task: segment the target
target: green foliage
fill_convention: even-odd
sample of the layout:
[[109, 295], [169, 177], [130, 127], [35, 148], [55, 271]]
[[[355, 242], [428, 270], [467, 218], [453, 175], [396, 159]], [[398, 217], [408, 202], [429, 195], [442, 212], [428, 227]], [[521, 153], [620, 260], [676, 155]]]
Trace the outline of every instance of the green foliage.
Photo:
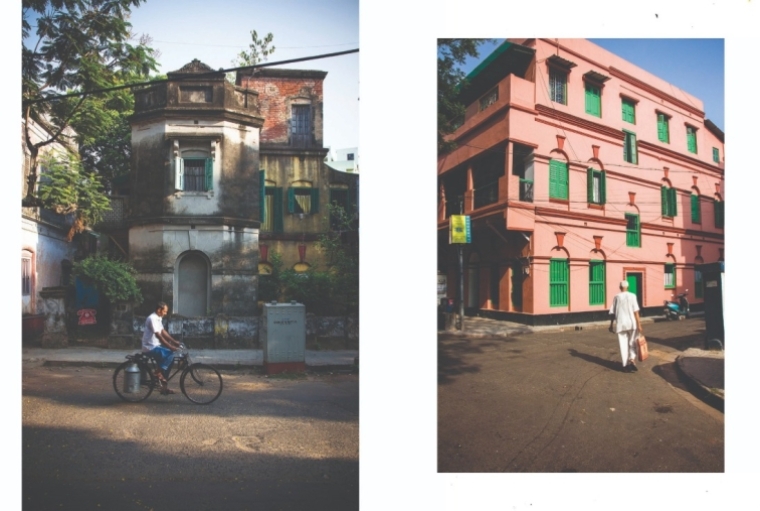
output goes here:
[[142, 302], [142, 296], [135, 279], [136, 272], [132, 266], [125, 262], [111, 260], [100, 256], [92, 256], [73, 264], [73, 274], [93, 282], [97, 287], [111, 302], [124, 301], [138, 304]]
[[333, 221], [333, 229], [328, 233], [320, 235], [316, 246], [325, 255], [328, 265], [325, 271], [314, 267], [300, 274], [292, 269], [283, 269], [282, 257], [276, 253], [271, 256], [272, 271], [271, 275], [261, 275], [259, 283], [259, 296], [262, 301], [267, 302], [274, 300], [287, 302], [293, 300], [304, 304], [307, 312], [321, 316], [358, 315], [359, 299], [359, 257], [356, 214], [348, 214], [340, 207], [332, 205], [330, 211]]
[[446, 135], [454, 132], [463, 122], [465, 107], [458, 99], [461, 90], [466, 86], [465, 75], [460, 69], [468, 57], [478, 58], [479, 54], [478, 47], [491, 39], [438, 39], [438, 88], [437, 92], [438, 106], [438, 147], [439, 153], [444, 153], [453, 149], [455, 145], [445, 140]]
[[259, 38], [256, 30], [252, 30], [251, 35], [252, 41], [249, 45], [249, 51], [243, 50], [238, 54], [236, 60], [232, 62], [238, 66], [253, 66], [263, 61], [266, 61], [268, 56], [274, 53], [275, 47], [271, 44], [273, 40], [273, 35], [270, 31], [263, 39]]
[[82, 231], [85, 227], [92, 226], [100, 220], [105, 212], [111, 209], [110, 201], [104, 193], [100, 177], [93, 173], [89, 173], [83, 170], [81, 164], [75, 156], [53, 155], [49, 153], [42, 158], [41, 163], [44, 169], [42, 178], [40, 182], [38, 195], [42, 206], [61, 214], [74, 214], [75, 220], [69, 235], [69, 240], [78, 232]]
[[[73, 128], [76, 133], [74, 141], [80, 146], [86, 168], [90, 171], [103, 171], [104, 175], [111, 176], [121, 173], [129, 161], [129, 155], [124, 153], [126, 145], [125, 117], [131, 113], [133, 106], [132, 94], [128, 89], [38, 102], [34, 101], [65, 93], [92, 91], [135, 82], [156, 70], [155, 52], [148, 46], [148, 38], [132, 41], [131, 24], [127, 21], [132, 7], [138, 7], [144, 0], [22, 0], [22, 92], [24, 117], [44, 127], [49, 136], [34, 143], [28, 132], [30, 125], [28, 121], [25, 140], [31, 159], [28, 193], [23, 205], [40, 206], [34, 195], [37, 174], [37, 158], [41, 147], [57, 142], [68, 143], [67, 128]], [[32, 34], [32, 21], [36, 22], [36, 31]]]

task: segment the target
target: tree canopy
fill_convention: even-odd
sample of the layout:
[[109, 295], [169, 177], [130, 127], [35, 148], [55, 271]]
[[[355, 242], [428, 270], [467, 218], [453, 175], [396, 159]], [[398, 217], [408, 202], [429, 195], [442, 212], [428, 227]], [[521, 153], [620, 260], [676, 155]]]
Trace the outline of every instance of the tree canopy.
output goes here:
[[[135, 41], [128, 20], [131, 9], [140, 5], [145, 0], [22, 0], [22, 115], [26, 122], [24, 140], [31, 157], [27, 194], [23, 199], [22, 206], [38, 207], [43, 205], [36, 188], [40, 149], [54, 143], [75, 143], [83, 157], [86, 170], [102, 170], [104, 175], [117, 175], [128, 169], [129, 156], [123, 140], [128, 131], [126, 117], [133, 110], [133, 96], [129, 89], [106, 92], [95, 91], [135, 82], [157, 68], [155, 52], [149, 46], [146, 37]], [[48, 135], [35, 142], [30, 135], [30, 121], [42, 126]], [[66, 128], [75, 130], [74, 140], [67, 140]], [[82, 92], [79, 96], [60, 98], [54, 96]]]
[[438, 105], [438, 153], [444, 153], [453, 149], [454, 144], [445, 140], [446, 135], [454, 132], [461, 124], [464, 118], [465, 106], [459, 102], [458, 97], [461, 89], [467, 86], [464, 72], [460, 69], [468, 57], [478, 58], [479, 54], [478, 47], [491, 39], [438, 39], [438, 89], [437, 93]]

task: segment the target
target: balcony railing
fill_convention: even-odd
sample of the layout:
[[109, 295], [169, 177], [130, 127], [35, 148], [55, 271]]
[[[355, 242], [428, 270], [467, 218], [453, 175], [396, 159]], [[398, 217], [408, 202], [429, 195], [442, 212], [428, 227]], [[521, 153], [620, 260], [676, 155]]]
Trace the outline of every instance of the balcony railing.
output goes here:
[[519, 200], [527, 202], [533, 202], [534, 198], [534, 191], [533, 180], [521, 179], [519, 181]]

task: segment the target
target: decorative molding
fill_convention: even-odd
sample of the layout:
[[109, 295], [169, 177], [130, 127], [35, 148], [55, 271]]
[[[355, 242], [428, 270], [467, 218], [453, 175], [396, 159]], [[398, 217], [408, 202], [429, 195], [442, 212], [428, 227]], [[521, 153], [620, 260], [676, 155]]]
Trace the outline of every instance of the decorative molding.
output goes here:
[[622, 130], [616, 129], [603, 124], [598, 123], [587, 120], [565, 112], [560, 111], [548, 106], [537, 104], [536, 111], [541, 115], [566, 123], [605, 135], [617, 140], [624, 141], [624, 134]]
[[600, 146], [592, 144], [592, 148], [593, 158], [601, 161], [599, 157]]
[[669, 179], [669, 168], [667, 167], [663, 167], [664, 177], [665, 179]]
[[668, 94], [652, 86], [647, 83], [624, 72], [611, 65], [608, 70], [612, 76], [618, 78], [652, 94], [657, 97], [665, 100], [685, 110], [704, 119], [704, 112], [695, 107]]
[[638, 140], [637, 142], [639, 150], [643, 149], [651, 151], [655, 153], [663, 154], [672, 158], [681, 160], [683, 162], [697, 166], [703, 169], [718, 173], [723, 175], [725, 170], [716, 165], [712, 165], [696, 158], [686, 155], [665, 147], [649, 142], [642, 140]]
[[629, 198], [629, 204], [631, 205], [635, 205], [635, 202], [636, 192], [628, 192]]
[[594, 235], [593, 237], [595, 245], [595, 249], [598, 251], [602, 250], [601, 249], [601, 243], [603, 238], [602, 236]]
[[666, 243], [667, 247], [667, 255], [672, 256], [673, 254], [673, 249], [674, 243], [672, 242], [668, 242]]
[[565, 232], [555, 232], [555, 234], [557, 241], [557, 247], [561, 248], [565, 248], [563, 246], [564, 238], [566, 234]]
[[559, 150], [563, 151], [564, 145], [564, 144], [566, 137], [560, 135], [556, 135], [557, 142], [557, 146]]

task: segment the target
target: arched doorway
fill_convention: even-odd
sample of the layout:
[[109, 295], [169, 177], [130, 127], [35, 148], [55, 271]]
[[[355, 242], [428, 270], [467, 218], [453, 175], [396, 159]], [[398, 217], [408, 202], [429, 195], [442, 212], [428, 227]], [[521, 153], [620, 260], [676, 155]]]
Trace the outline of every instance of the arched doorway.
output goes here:
[[208, 305], [208, 286], [209, 276], [207, 260], [201, 252], [189, 252], [180, 259], [177, 274], [177, 308], [176, 313], [183, 316], [191, 317], [206, 316]]

